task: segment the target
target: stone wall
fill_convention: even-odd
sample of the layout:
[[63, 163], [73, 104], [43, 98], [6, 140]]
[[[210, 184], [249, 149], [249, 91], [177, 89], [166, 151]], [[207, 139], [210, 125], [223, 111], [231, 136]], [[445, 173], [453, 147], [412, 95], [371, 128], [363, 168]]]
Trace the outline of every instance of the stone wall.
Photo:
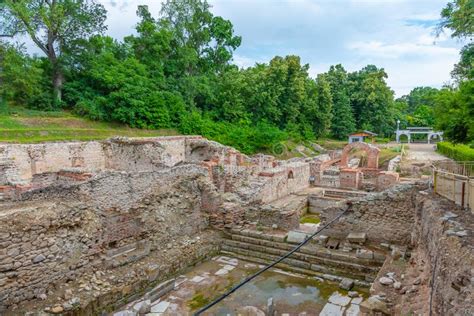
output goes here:
[[104, 141], [80, 142], [55, 142], [39, 144], [6, 144], [0, 145], [0, 168], [7, 177], [0, 177], [3, 181], [0, 185], [17, 184], [30, 184], [35, 175], [47, 173], [59, 172], [65, 169], [78, 168], [89, 171], [115, 170], [138, 171], [151, 171], [174, 166], [187, 160], [186, 151], [188, 143], [203, 139], [197, 136], [178, 136], [174, 137], [143, 138], [139, 139], [115, 138]]
[[104, 153], [102, 144], [99, 142], [71, 142], [67, 143], [22, 144], [8, 144], [0, 145], [0, 167], [4, 167], [3, 171], [7, 176], [0, 185], [15, 184], [26, 184], [30, 183], [34, 175], [45, 173], [58, 172], [63, 169], [68, 168], [80, 167], [89, 170], [101, 170], [105, 168], [106, 164], [106, 157]]
[[[413, 229], [415, 213], [414, 194], [419, 189], [418, 186], [408, 185], [398, 185], [383, 192], [370, 194], [366, 197], [348, 201], [351, 205], [350, 210], [342, 219], [332, 225], [331, 228], [325, 231], [325, 235], [344, 240], [350, 232], [362, 233], [366, 233], [368, 241], [377, 244], [384, 243], [405, 245], [409, 243], [411, 233]], [[320, 212], [320, 216], [323, 224], [333, 218], [338, 214], [349, 207], [346, 202], [346, 205], [327, 208]], [[311, 199], [309, 202], [311, 208]]]
[[302, 162], [291, 162], [287, 164], [283, 164], [272, 170], [259, 172], [259, 176], [263, 178], [265, 182], [256, 198], [264, 203], [267, 203], [309, 187], [310, 167], [308, 163]]
[[12, 203], [1, 203], [0, 240], [0, 296], [3, 308], [11, 308], [17, 304], [34, 299], [53, 291], [60, 283], [78, 278], [86, 272], [105, 267], [115, 268], [132, 263], [152, 254], [174, 246], [175, 241], [184, 237], [195, 238], [209, 227], [208, 217], [203, 209], [201, 198], [203, 189], [212, 187], [207, 178], [205, 169], [194, 165], [175, 167], [168, 171], [137, 173], [110, 172], [99, 176], [85, 183], [69, 187], [65, 191], [56, 186], [39, 192], [24, 201]]
[[[427, 270], [428, 280], [425, 281], [432, 298], [432, 310], [434, 315], [472, 315], [474, 311], [474, 278], [473, 270], [474, 264], [474, 236], [472, 232], [473, 217], [471, 213], [456, 206], [452, 203], [442, 198], [435, 198], [425, 195], [420, 195], [418, 201], [414, 229], [412, 235], [413, 246], [417, 248], [420, 257], [416, 266], [419, 271]], [[429, 302], [428, 299], [425, 303], [425, 310], [429, 310]]]

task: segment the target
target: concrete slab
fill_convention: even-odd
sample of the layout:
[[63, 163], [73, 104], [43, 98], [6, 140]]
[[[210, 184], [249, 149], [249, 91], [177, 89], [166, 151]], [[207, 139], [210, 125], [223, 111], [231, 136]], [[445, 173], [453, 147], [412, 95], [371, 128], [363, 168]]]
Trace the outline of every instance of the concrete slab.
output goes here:
[[234, 265], [226, 265], [222, 268], [227, 270], [230, 271], [232, 270], [236, 267]]
[[343, 316], [344, 312], [344, 307], [336, 305], [329, 303], [328, 303], [322, 308], [324, 309], [320, 312], [319, 316]]
[[190, 281], [195, 283], [199, 283], [205, 279], [204, 277], [200, 276], [197, 276], [193, 277]]
[[215, 272], [215, 275], [220, 276], [221, 276], [225, 275], [229, 273], [229, 270], [225, 269], [226, 268], [222, 268]]
[[351, 304], [349, 308], [345, 311], [345, 316], [359, 316], [360, 314], [360, 309], [359, 305], [355, 304]]
[[166, 311], [170, 305], [170, 302], [164, 301], [162, 301], [157, 304], [152, 306], [151, 308], [151, 312], [154, 313], [162, 313], [166, 312]]
[[351, 299], [350, 297], [341, 295], [339, 292], [335, 292], [329, 297], [328, 302], [339, 306], [346, 306], [350, 303]]
[[238, 265], [239, 260], [235, 258], [231, 258], [224, 256], [220, 256], [215, 259], [218, 262], [225, 263], [223, 264], [231, 265], [235, 266]]

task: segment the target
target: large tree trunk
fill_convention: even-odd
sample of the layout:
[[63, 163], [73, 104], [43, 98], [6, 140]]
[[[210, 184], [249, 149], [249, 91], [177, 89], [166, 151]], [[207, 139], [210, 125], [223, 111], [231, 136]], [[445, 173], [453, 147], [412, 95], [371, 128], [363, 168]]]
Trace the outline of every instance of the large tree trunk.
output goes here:
[[62, 70], [58, 64], [56, 64], [52, 67], [54, 67], [53, 72], [52, 82], [53, 86], [53, 92], [54, 102], [60, 103], [62, 100], [62, 89], [64, 81], [64, 76]]

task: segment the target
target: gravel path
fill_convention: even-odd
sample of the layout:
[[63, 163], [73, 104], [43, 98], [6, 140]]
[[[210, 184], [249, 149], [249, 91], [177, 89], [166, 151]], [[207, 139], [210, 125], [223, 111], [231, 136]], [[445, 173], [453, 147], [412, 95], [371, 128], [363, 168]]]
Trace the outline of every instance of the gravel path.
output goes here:
[[408, 151], [407, 160], [424, 162], [431, 161], [444, 160], [448, 159], [448, 158], [440, 154], [435, 151], [436, 145], [434, 144], [418, 144], [412, 143], [407, 146], [409, 147]]

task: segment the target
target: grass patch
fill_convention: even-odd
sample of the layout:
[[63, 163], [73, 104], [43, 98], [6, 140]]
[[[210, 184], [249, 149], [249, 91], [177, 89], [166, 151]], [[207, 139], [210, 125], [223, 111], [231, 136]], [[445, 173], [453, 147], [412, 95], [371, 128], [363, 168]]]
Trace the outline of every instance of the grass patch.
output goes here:
[[177, 135], [178, 133], [172, 130], [127, 130], [85, 129], [12, 129], [8, 130], [4, 129], [0, 129], [0, 142], [17, 143], [35, 143], [49, 141], [84, 141], [105, 139], [116, 136], [137, 137], [152, 137]]
[[319, 216], [315, 215], [305, 215], [307, 216], [303, 216], [300, 220], [300, 223], [303, 224], [307, 223], [314, 224], [318, 224], [320, 223], [320, 219]]
[[380, 166], [385, 164], [385, 163], [399, 155], [400, 150], [399, 148], [397, 152], [397, 147], [393, 148], [385, 148], [381, 149], [379, 157], [379, 164]]
[[103, 122], [94, 121], [79, 117], [65, 111], [49, 112], [8, 107], [0, 113], [0, 142], [17, 143], [35, 143], [49, 141], [85, 141], [106, 139], [114, 136], [135, 137], [150, 137], [180, 135], [177, 131], [171, 129], [149, 130], [131, 128], [125, 125], [117, 123]]
[[334, 140], [326, 139], [324, 140], [320, 140], [316, 141], [316, 143], [324, 148], [324, 149], [329, 150], [334, 150], [343, 149], [348, 143], [348, 141], [347, 140], [341, 141], [343, 140]]
[[200, 293], [198, 293], [194, 295], [192, 299], [187, 302], [188, 308], [189, 306], [192, 310], [196, 310], [203, 307], [209, 303], [210, 301], [210, 299], [206, 297], [202, 294]]

